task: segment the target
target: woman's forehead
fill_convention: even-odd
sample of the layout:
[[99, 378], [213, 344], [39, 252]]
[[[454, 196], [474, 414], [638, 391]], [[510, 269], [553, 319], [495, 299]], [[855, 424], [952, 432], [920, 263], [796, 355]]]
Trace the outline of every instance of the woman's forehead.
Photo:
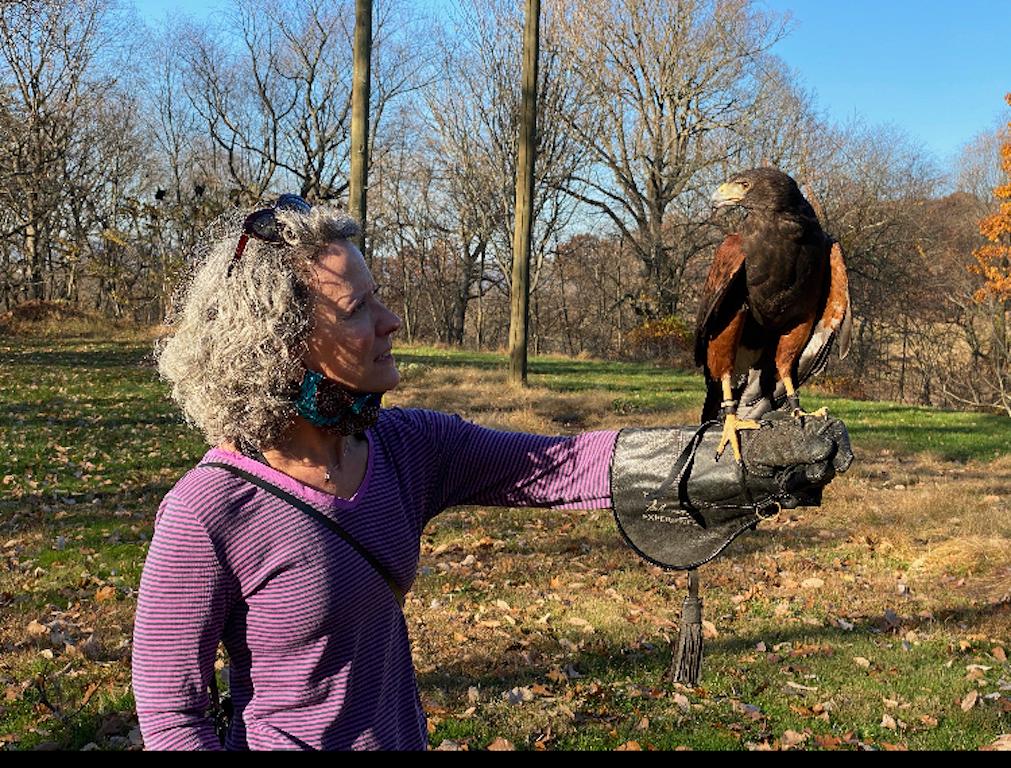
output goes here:
[[322, 252], [312, 266], [315, 279], [314, 283], [320, 293], [335, 299], [364, 290], [371, 290], [373, 283], [371, 274], [360, 252], [351, 242], [341, 241], [332, 244]]

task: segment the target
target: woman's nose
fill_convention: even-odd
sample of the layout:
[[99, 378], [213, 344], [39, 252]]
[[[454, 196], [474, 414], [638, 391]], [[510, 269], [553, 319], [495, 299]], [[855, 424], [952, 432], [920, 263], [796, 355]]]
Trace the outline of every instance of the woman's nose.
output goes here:
[[389, 335], [400, 329], [402, 322], [400, 317], [389, 309], [385, 304], [381, 304], [381, 318], [379, 326], [381, 336]]

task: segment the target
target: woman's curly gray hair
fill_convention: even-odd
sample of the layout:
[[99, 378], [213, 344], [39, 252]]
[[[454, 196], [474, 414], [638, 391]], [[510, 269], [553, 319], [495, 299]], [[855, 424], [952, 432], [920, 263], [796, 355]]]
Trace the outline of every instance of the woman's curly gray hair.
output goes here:
[[305, 372], [302, 362], [312, 324], [311, 265], [330, 244], [359, 235], [360, 227], [351, 217], [333, 205], [315, 205], [308, 214], [281, 208], [275, 215], [285, 245], [276, 245], [250, 238], [240, 259], [232, 264], [241, 229], [241, 220], [225, 224], [226, 234], [208, 246], [182, 293], [170, 325], [172, 333], [155, 347], [160, 376], [171, 384], [171, 397], [179, 404], [188, 422], [200, 429], [211, 446], [225, 442], [266, 448], [279, 440], [295, 416], [293, 401]]

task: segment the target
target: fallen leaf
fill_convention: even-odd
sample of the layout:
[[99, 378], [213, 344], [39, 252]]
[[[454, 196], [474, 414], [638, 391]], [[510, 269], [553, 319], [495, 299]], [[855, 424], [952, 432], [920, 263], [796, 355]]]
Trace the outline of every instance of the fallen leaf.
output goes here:
[[981, 747], [981, 751], [1011, 751], [1011, 734], [1001, 734], [988, 746]]
[[924, 725], [930, 728], [936, 727], [938, 724], [938, 720], [933, 717], [928, 715], [920, 716], [920, 722]]
[[643, 751], [640, 745], [637, 741], [631, 740], [622, 744], [615, 748], [615, 751]]
[[866, 669], [871, 666], [871, 661], [863, 657], [854, 657], [854, 661], [858, 666]]
[[102, 602], [114, 600], [116, 595], [116, 590], [114, 586], [107, 585], [98, 589], [95, 594], [95, 601]]
[[808, 739], [809, 735], [805, 733], [798, 732], [791, 730], [786, 730], [783, 734], [780, 740], [781, 746], [788, 747], [798, 746], [805, 743]]
[[819, 688], [804, 685], [791, 681], [787, 681], [786, 684], [787, 687], [803, 691], [816, 692]]
[[1001, 663], [1005, 663], [1007, 659], [1006, 653], [1003, 647], [999, 646], [994, 646], [991, 653], [996, 660]]
[[536, 683], [529, 687], [532, 693], [538, 696], [549, 696], [553, 695], [551, 691], [546, 686]]
[[672, 698], [675, 704], [679, 706], [683, 710], [687, 712], [691, 710], [691, 705], [689, 699], [684, 695], [679, 693], [675, 693]]
[[533, 691], [529, 688], [525, 687], [515, 687], [502, 696], [507, 699], [508, 703], [513, 704], [513, 705], [531, 701], [535, 698]]
[[643, 717], [638, 724], [637, 727], [640, 730], [648, 730], [650, 725], [649, 717]]
[[815, 745], [822, 749], [829, 750], [834, 750], [839, 748], [844, 743], [840, 738], [833, 736], [819, 734], [814, 736]]
[[41, 637], [49, 634], [49, 627], [33, 619], [27, 626], [28, 634], [33, 637]]
[[751, 720], [759, 720], [764, 718], [765, 716], [759, 707], [754, 705], [742, 702], [736, 702], [732, 705], [734, 710], [744, 715]]
[[460, 742], [448, 739], [444, 739], [438, 746], [434, 748], [434, 751], [468, 751], [468, 747], [466, 742]]
[[991, 669], [991, 667], [975, 664], [973, 664], [966, 667], [967, 672], [966, 679], [971, 680], [982, 680], [985, 676], [985, 672]]
[[814, 577], [809, 578], [805, 579], [801, 582], [801, 587], [808, 589], [816, 589], [820, 588], [824, 585], [824, 581], [820, 578]]
[[547, 673], [547, 678], [551, 681], [557, 683], [563, 683], [568, 681], [568, 676], [560, 668], [556, 667]]
[[897, 725], [896, 720], [889, 714], [885, 713], [879, 726], [892, 730], [897, 730]]
[[514, 745], [506, 739], [502, 737], [497, 737], [485, 748], [489, 751], [515, 751]]
[[978, 698], [978, 692], [974, 690], [965, 696], [961, 702], [960, 706], [963, 711], [969, 711], [976, 705]]
[[764, 641], [760, 641], [755, 647], [755, 651], [756, 650], [760, 652], [767, 652], [767, 647]]
[[585, 627], [591, 625], [587, 620], [577, 617], [570, 617], [567, 622], [578, 627]]
[[746, 742], [746, 748], [750, 751], [773, 751], [773, 747], [769, 743], [768, 741], [758, 742], [760, 743]]
[[702, 620], [703, 637], [706, 639], [714, 639], [720, 636], [714, 624], [707, 620]]
[[566, 665], [563, 671], [568, 679], [576, 679], [584, 677], [574, 666], [572, 663]]
[[91, 683], [86, 690], [80, 703], [80, 707], [84, 707], [97, 690], [98, 690], [99, 686], [97, 683]]

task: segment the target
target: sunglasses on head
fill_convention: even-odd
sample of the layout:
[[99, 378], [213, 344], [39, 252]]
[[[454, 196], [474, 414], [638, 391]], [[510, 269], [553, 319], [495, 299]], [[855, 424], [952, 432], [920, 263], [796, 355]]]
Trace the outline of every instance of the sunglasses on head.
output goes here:
[[273, 244], [281, 244], [285, 242], [277, 227], [276, 212], [280, 210], [288, 210], [308, 214], [311, 210], [311, 205], [298, 195], [290, 194], [282, 194], [276, 201], [273, 206], [255, 211], [247, 216], [243, 224], [243, 230], [227, 272], [229, 276], [234, 265], [241, 258], [250, 237]]

